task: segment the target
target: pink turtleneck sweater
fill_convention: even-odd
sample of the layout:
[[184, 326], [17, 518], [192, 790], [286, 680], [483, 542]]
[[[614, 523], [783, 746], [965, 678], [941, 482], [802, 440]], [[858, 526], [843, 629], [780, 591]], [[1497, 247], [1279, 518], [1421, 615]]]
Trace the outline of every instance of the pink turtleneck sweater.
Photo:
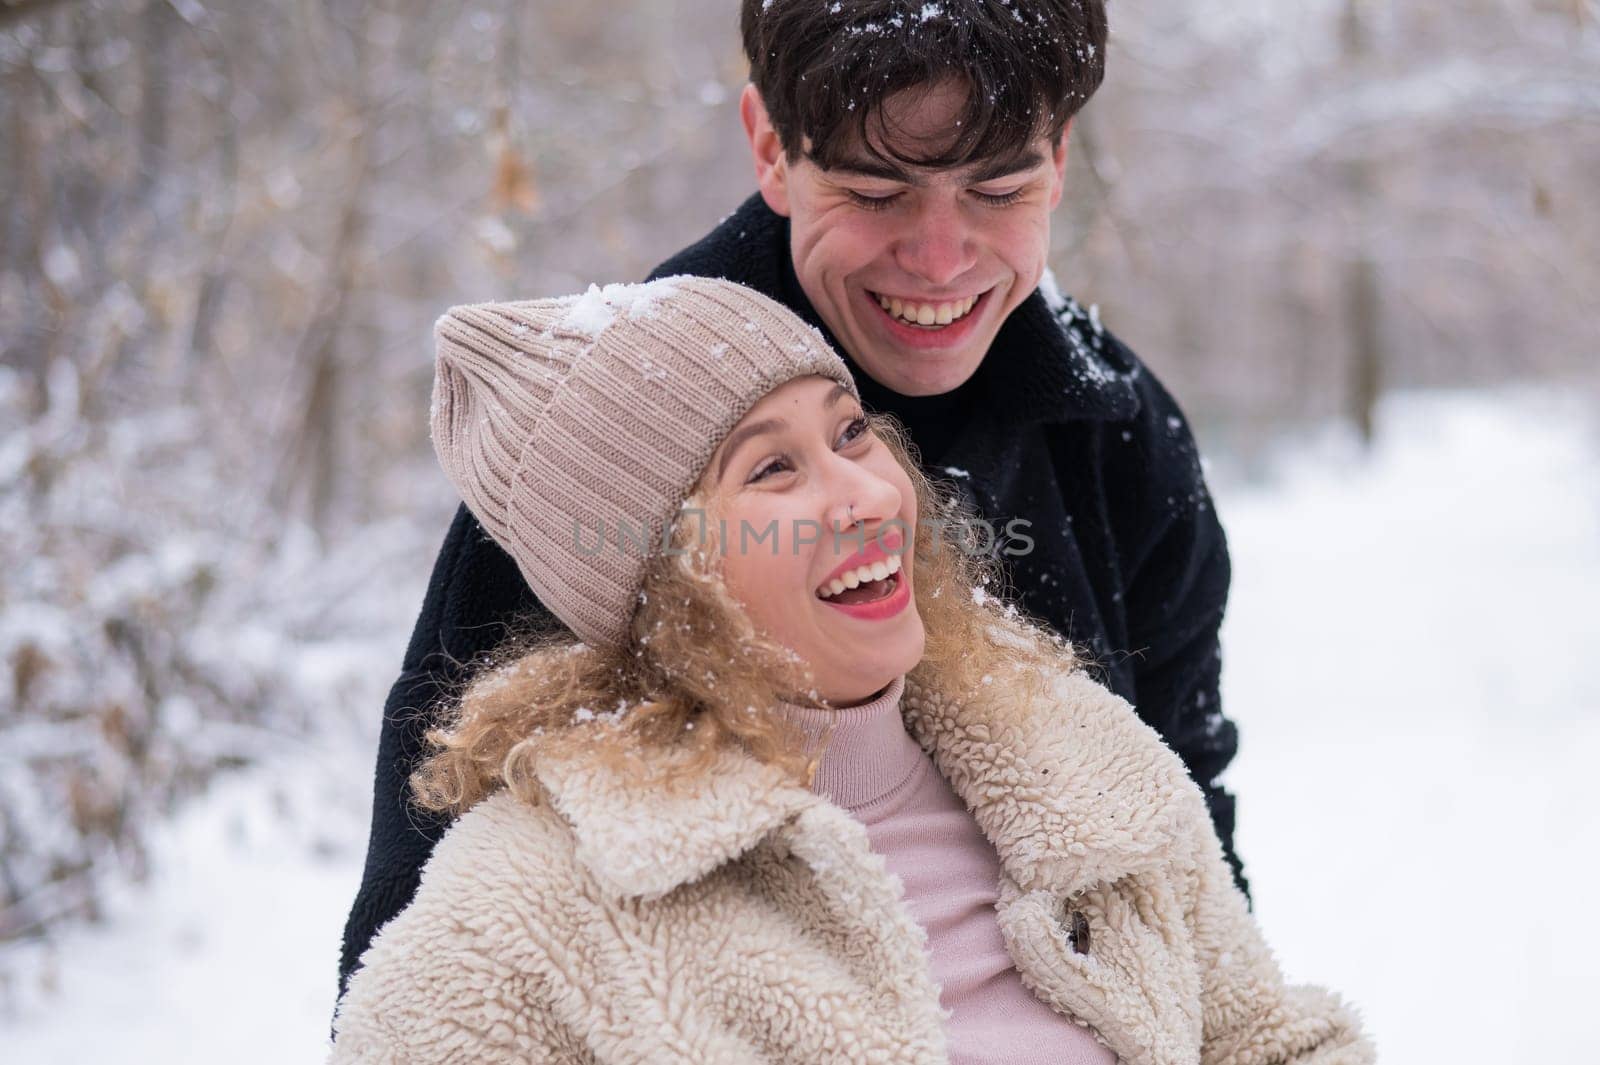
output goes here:
[[899, 705], [905, 682], [902, 676], [869, 703], [838, 710], [782, 703], [780, 712], [815, 736], [829, 721], [837, 725], [813, 782], [813, 790], [846, 809], [866, 827], [871, 845], [902, 882], [909, 910], [927, 933], [932, 975], [941, 988], [940, 1005], [953, 1012], [945, 1024], [951, 1065], [1113, 1065], [1118, 1059], [1083, 1027], [1058, 1014], [1023, 985], [998, 927], [994, 909], [1001, 870], [997, 853], [963, 803], [904, 726]]

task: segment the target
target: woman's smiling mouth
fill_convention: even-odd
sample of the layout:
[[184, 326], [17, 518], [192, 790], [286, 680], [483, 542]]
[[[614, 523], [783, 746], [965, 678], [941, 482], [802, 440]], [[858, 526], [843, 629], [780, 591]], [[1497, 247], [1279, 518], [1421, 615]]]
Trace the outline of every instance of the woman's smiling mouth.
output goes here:
[[[842, 581], [837, 579], [825, 589], [818, 589], [816, 597], [827, 606], [859, 620], [872, 621], [886, 620], [900, 614], [910, 604], [910, 582], [907, 574], [900, 568], [900, 559], [896, 557], [887, 562], [879, 562], [870, 567], [863, 567], [869, 574], [883, 571], [885, 575], [864, 582], [859, 580], [862, 570], [851, 571]], [[858, 583], [852, 587], [847, 581], [857, 577]], [[841, 590], [835, 593], [831, 590], [842, 585]]]
[[814, 591], [814, 597], [830, 608], [860, 620], [875, 621], [897, 616], [910, 603], [910, 575], [903, 569], [905, 536], [897, 530], [886, 528], [878, 531], [872, 542], [854, 555], [844, 560]]
[[848, 605], [884, 599], [893, 592], [901, 569], [901, 559], [897, 556], [891, 556], [884, 560], [861, 566], [843, 574], [815, 592], [819, 599]]

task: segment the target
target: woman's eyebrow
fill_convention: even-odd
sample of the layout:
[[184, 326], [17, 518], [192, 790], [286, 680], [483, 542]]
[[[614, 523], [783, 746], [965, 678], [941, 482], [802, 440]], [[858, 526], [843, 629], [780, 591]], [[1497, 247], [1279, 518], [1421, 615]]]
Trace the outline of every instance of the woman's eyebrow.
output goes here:
[[787, 422], [780, 418], [768, 418], [744, 426], [734, 431], [725, 441], [723, 453], [718, 465], [717, 480], [721, 480], [729, 463], [741, 445], [754, 437], [787, 427]]

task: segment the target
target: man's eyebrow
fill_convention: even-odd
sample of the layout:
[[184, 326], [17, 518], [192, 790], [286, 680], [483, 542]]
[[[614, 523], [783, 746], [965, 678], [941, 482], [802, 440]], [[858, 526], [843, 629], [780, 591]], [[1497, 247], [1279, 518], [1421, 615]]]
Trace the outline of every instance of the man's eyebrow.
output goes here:
[[740, 446], [750, 438], [784, 428], [788, 425], [783, 419], [769, 418], [752, 423], [735, 430], [724, 442], [722, 457], [718, 463], [717, 480], [721, 480], [729, 463]]
[[836, 161], [830, 166], [825, 166], [814, 157], [807, 157], [824, 172], [833, 175], [855, 176], [873, 178], [918, 186], [922, 182], [909, 172], [886, 161], [864, 157], [850, 157]]
[[[923, 177], [885, 161], [870, 158], [848, 157], [824, 168], [814, 157], [807, 157], [826, 173], [879, 179], [919, 187], [926, 183]], [[1033, 169], [1044, 162], [1044, 156], [1036, 149], [1030, 149], [1017, 155], [988, 160], [972, 166], [964, 175], [962, 184], [978, 184]]]
[[989, 161], [976, 167], [967, 177], [967, 182], [975, 184], [989, 181], [1034, 169], [1044, 162], [1044, 156], [1036, 149], [1030, 149], [1018, 155]]

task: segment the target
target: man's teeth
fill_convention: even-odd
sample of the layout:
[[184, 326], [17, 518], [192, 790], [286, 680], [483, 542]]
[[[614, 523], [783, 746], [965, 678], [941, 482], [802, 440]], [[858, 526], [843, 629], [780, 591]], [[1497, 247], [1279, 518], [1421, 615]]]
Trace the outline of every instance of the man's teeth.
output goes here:
[[958, 301], [933, 304], [907, 301], [878, 294], [874, 294], [882, 307], [893, 316], [908, 322], [924, 326], [946, 325], [965, 316], [977, 301], [979, 296], [968, 297]]
[[849, 571], [818, 590], [816, 594], [821, 598], [826, 599], [836, 596], [845, 590], [858, 587], [862, 584], [886, 579], [890, 575], [901, 570], [901, 559], [897, 556], [891, 556], [885, 561], [878, 562]]

